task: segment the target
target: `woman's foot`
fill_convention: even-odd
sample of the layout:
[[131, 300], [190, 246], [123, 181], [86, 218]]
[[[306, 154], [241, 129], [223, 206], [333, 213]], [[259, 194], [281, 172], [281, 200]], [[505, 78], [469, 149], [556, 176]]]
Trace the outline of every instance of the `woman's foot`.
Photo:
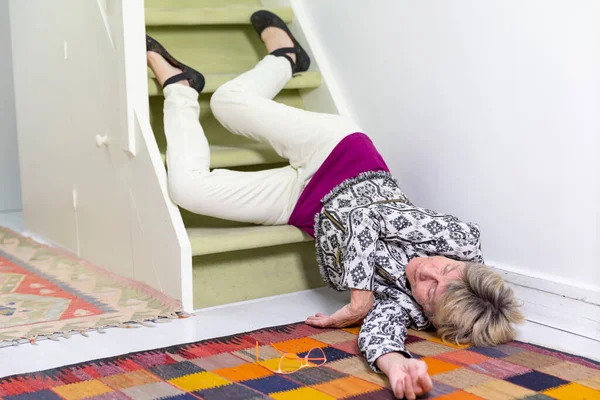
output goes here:
[[203, 75], [194, 69], [187, 66], [175, 59], [160, 43], [150, 36], [146, 35], [147, 64], [151, 68], [160, 84], [164, 88], [171, 84], [177, 83], [188, 86], [201, 93], [205, 85], [205, 79]]
[[290, 62], [293, 75], [309, 70], [310, 65], [310, 57], [294, 37], [284, 21], [274, 13], [266, 10], [259, 10], [250, 16], [250, 21], [253, 27], [267, 47], [269, 54], [279, 57], [284, 57]]
[[[161, 55], [155, 52], [151, 51], [147, 51], [147, 61], [148, 65], [153, 72], [162, 88], [164, 85], [165, 81], [174, 76], [182, 73], [182, 70], [172, 65]], [[190, 85], [188, 80], [182, 80], [177, 82], [178, 83], [189, 87]]]
[[[267, 27], [261, 34], [261, 40], [265, 43], [268, 53], [271, 53], [275, 50], [282, 48], [294, 48], [294, 43], [290, 37], [285, 31], [280, 28], [276, 27]], [[296, 62], [296, 54], [292, 53], [287, 53], [294, 63]]]

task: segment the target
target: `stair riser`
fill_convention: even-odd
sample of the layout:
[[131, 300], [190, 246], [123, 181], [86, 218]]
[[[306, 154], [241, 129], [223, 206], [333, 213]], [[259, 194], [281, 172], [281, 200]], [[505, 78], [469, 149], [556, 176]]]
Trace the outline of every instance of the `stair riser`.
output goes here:
[[[322, 77], [320, 73], [315, 71], [309, 71], [295, 76], [284, 86], [283, 90], [298, 89], [309, 89], [307, 90], [318, 88], [322, 83]], [[239, 75], [239, 73], [233, 73], [235, 74], [205, 75], [206, 83], [202, 93], [213, 93], [222, 85], [233, 79]], [[156, 79], [152, 77], [148, 78], [148, 92], [151, 97], [162, 95], [162, 89]], [[151, 70], [148, 75], [152, 76]]]
[[238, 6], [243, 7], [260, 7], [262, 1], [258, 0], [145, 0], [144, 4], [146, 8], [206, 8], [229, 7], [234, 7]]
[[194, 257], [193, 261], [194, 291], [194, 308], [199, 309], [219, 305], [271, 296], [322, 287], [324, 283], [320, 275], [316, 261], [314, 243], [308, 242], [281, 246]]
[[[215, 25], [230, 25], [234, 24], [245, 25], [250, 25], [250, 17], [257, 8], [240, 7], [235, 8], [218, 8], [186, 9], [160, 8], [146, 10], [146, 26], [192, 26]], [[289, 8], [272, 8], [268, 10], [280, 16], [287, 24], [293, 21], [293, 11]]]

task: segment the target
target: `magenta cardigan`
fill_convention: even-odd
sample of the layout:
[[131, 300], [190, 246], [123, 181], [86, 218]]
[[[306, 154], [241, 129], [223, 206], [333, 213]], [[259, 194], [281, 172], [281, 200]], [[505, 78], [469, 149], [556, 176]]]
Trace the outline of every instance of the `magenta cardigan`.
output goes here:
[[366, 134], [358, 132], [345, 137], [334, 149], [314, 175], [309, 183], [303, 191], [289, 219], [289, 224], [297, 227], [314, 237], [314, 218], [322, 209], [321, 201], [324, 197], [345, 180], [355, 177], [363, 172], [374, 171], [389, 171], [388, 167], [370, 139]]

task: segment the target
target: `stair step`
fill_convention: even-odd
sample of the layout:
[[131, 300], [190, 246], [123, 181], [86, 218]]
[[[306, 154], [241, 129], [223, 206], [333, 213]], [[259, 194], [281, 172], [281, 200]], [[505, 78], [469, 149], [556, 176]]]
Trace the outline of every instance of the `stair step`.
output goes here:
[[[244, 7], [235, 6], [231, 7], [207, 8], [146, 8], [145, 15], [146, 26], [187, 26], [210, 25], [231, 25], [250, 24], [250, 17], [253, 13], [262, 8], [258, 7]], [[288, 24], [293, 20], [293, 10], [288, 7], [268, 8], [268, 10], [276, 14]]]
[[[283, 89], [305, 89], [316, 88], [321, 85], [322, 79], [320, 72], [316, 71], [308, 71], [293, 77]], [[206, 84], [203, 93], [214, 93], [216, 89], [225, 83], [235, 78], [240, 74], [205, 74]], [[150, 96], [157, 96], [162, 93], [162, 89], [155, 78], [148, 78], [148, 90]]]
[[243, 250], [261, 248], [280, 245], [304, 242], [313, 240], [310, 236], [299, 229], [295, 227], [287, 225], [279, 226], [253, 226], [231, 227], [214, 227], [188, 228], [187, 232], [191, 243], [193, 256], [197, 256]]

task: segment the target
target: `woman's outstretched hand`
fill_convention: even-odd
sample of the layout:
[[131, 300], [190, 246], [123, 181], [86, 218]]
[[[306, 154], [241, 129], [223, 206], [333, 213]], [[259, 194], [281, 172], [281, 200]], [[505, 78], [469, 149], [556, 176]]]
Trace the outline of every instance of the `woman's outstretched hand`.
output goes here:
[[415, 400], [416, 397], [430, 391], [433, 387], [432, 381], [427, 371], [427, 364], [421, 360], [413, 359], [408, 359], [398, 353], [389, 353], [380, 357], [376, 360], [376, 364], [389, 378], [390, 384], [395, 396], [399, 399], [405, 398], [409, 400]]
[[310, 317], [306, 321], [307, 324], [315, 327], [324, 328], [342, 328], [360, 324], [367, 315], [373, 305], [373, 297], [372, 292], [355, 289], [351, 289], [351, 302], [338, 310], [330, 316], [320, 313]]

